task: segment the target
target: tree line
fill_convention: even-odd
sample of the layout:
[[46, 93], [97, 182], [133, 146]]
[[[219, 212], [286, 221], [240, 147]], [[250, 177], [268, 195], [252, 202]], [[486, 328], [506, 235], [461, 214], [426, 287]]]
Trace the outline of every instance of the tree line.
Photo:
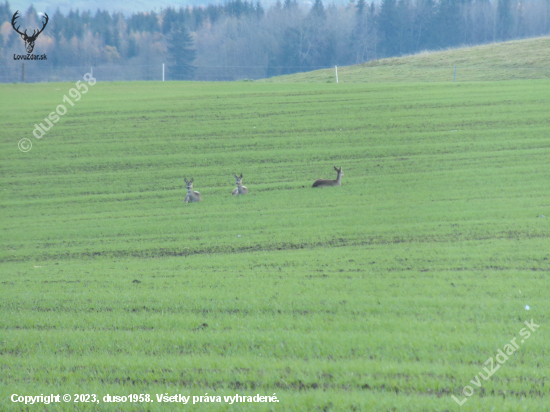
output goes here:
[[[376, 59], [467, 45], [474, 45], [550, 34], [550, 0], [383, 0], [379, 3], [352, 0], [346, 6], [324, 5], [322, 0], [316, 0], [306, 6], [294, 0], [278, 1], [266, 9], [258, 2], [231, 0], [219, 6], [168, 8], [158, 13], [152, 11], [125, 16], [117, 12], [71, 10], [65, 15], [58, 10], [50, 18], [47, 28], [37, 39], [37, 50], [48, 55], [47, 65], [54, 67], [115, 65], [143, 67], [167, 63], [169, 79], [197, 79], [218, 80], [265, 77], [311, 70], [336, 65], [358, 64]], [[0, 66], [13, 60], [12, 54], [23, 54], [21, 37], [10, 27], [14, 11], [6, 0], [0, 7]], [[22, 15], [24, 27], [39, 28], [42, 18], [31, 5]]]

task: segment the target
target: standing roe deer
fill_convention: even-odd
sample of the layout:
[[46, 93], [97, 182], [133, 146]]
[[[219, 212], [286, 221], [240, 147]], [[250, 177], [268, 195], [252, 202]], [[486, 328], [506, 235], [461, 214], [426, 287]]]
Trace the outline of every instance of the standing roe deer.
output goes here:
[[248, 192], [248, 188], [242, 185], [242, 176], [243, 178], [242, 172], [240, 176], [237, 176], [234, 172], [234, 176], [236, 180], [236, 184], [237, 186], [231, 193], [232, 195], [247, 194]]
[[337, 172], [337, 176], [336, 180], [326, 180], [321, 178], [316, 180], [313, 184], [312, 187], [316, 187], [335, 186], [341, 186], [341, 178], [344, 174], [341, 167], [338, 169], [335, 165], [334, 168]]
[[184, 201], [185, 203], [202, 201], [202, 197], [198, 191], [193, 191], [193, 183], [194, 179], [192, 177], [190, 181], [188, 181], [184, 176], [184, 182], [185, 180], [187, 190], [187, 194]]

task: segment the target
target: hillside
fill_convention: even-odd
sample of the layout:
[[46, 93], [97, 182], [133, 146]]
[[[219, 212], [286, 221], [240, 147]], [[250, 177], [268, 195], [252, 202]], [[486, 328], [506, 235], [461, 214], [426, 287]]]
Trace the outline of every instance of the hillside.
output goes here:
[[[550, 36], [530, 39], [521, 40], [434, 52], [425, 52], [415, 55], [377, 60], [358, 65], [338, 67], [339, 83], [386, 82], [453, 82], [454, 67], [457, 66], [456, 82], [471, 81], [496, 81], [519, 79], [533, 79], [550, 78]], [[280, 76], [262, 80], [268, 82], [335, 82], [335, 73], [333, 68], [284, 76]]]

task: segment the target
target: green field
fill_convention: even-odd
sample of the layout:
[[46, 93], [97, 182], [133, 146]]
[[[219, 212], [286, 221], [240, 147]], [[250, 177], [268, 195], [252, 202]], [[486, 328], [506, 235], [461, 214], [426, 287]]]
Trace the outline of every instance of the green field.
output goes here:
[[[286, 411], [550, 411], [548, 382], [550, 220], [550, 86], [547, 79], [521, 81], [464, 83], [310, 84], [148, 82], [142, 83], [97, 83], [39, 140], [31, 135], [34, 127], [59, 105], [74, 83], [0, 85], [0, 216], [0, 410], [189, 411], [215, 410]], [[48, 406], [11, 403], [11, 395], [51, 394], [149, 395], [154, 403], [58, 403]], [[156, 394], [204, 396], [275, 395], [280, 403], [200, 403], [188, 405], [157, 402]], [[520, 346], [493, 376], [476, 386], [471, 380], [515, 337]], [[310, 184], [319, 177], [335, 179], [334, 165], [343, 167], [342, 187], [313, 189]], [[204, 202], [184, 204], [184, 177], [192, 178]], [[242, 173], [250, 194], [235, 198], [233, 172]], [[530, 320], [541, 327], [522, 343], [520, 332]], [[450, 395], [463, 399], [463, 387], [471, 386], [474, 392], [460, 408]], [[31, 140], [33, 149], [24, 154], [16, 147], [22, 137]]]

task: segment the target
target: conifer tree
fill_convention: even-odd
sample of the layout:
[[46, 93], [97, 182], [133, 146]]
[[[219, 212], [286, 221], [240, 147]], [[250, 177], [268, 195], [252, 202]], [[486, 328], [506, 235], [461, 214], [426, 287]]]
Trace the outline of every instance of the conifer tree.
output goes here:
[[179, 22], [179, 18], [178, 14], [173, 8], [169, 7], [165, 10], [164, 16], [162, 18], [162, 27], [161, 29], [163, 34], [168, 34], [172, 29], [173, 25], [175, 25]]
[[170, 79], [175, 80], [189, 80], [193, 75], [195, 68], [192, 64], [196, 57], [196, 51], [193, 47], [193, 41], [189, 33], [185, 29], [179, 28], [172, 31], [168, 37], [168, 45], [167, 47], [172, 63], [168, 68], [168, 74]]
[[394, 56], [398, 54], [398, 38], [397, 15], [397, 9], [396, 0], [383, 0], [378, 18], [378, 31], [380, 35], [380, 45], [385, 57]]
[[435, 33], [433, 33], [436, 37], [434, 46], [439, 48], [448, 47], [455, 47], [459, 45], [461, 41], [460, 11], [459, 4], [459, 0], [441, 0], [438, 6], [438, 10], [436, 15], [437, 23], [437, 28]]
[[513, 21], [512, 17], [511, 8], [511, 0], [498, 0], [497, 5], [497, 39], [501, 41], [505, 41], [511, 38], [511, 34]]
[[4, 21], [5, 22], [12, 20], [11, 19], [13, 14], [10, 10], [10, 7], [7, 0], [6, 0], [4, 4], [0, 4], [0, 27]]

